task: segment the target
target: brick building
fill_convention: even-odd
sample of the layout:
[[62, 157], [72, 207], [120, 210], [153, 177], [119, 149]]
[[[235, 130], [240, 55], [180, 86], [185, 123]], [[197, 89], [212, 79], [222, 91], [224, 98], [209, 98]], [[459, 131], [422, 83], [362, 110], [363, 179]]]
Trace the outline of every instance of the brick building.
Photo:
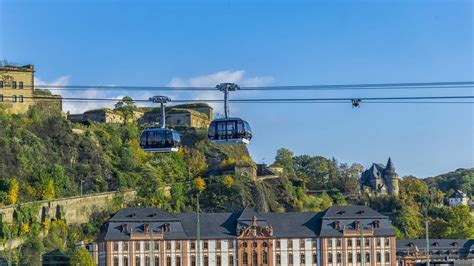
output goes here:
[[334, 206], [323, 212], [258, 213], [248, 208], [240, 212], [232, 213], [201, 213], [200, 218], [200, 241], [198, 246], [197, 238], [196, 213], [171, 214], [155, 208], [128, 208], [120, 210], [103, 227], [98, 242], [93, 245], [93, 254], [99, 265], [136, 266], [140, 265], [189, 266], [197, 265], [198, 255], [201, 265], [327, 265], [361, 265], [365, 260], [365, 265], [377, 266], [396, 265], [395, 252], [396, 248], [395, 235], [388, 218], [365, 206]]

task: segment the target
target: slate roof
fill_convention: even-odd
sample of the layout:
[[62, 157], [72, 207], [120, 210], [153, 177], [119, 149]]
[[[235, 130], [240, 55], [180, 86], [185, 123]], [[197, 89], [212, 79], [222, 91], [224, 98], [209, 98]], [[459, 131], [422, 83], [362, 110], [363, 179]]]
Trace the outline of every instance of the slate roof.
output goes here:
[[466, 194], [460, 190], [455, 190], [451, 195], [449, 198], [468, 198]]
[[[469, 240], [463, 239], [429, 239], [430, 249], [430, 257], [434, 259], [443, 259], [451, 257], [452, 258], [456, 257], [462, 259], [474, 259], [474, 239]], [[410, 252], [417, 250], [419, 255], [426, 255], [426, 239], [410, 239], [408, 240], [397, 240], [396, 242], [397, 256], [400, 257], [408, 256]]]
[[[380, 227], [374, 230], [375, 235], [393, 236], [394, 233], [388, 218], [365, 206], [334, 206], [323, 212], [297, 212], [275, 213], [258, 213], [249, 208], [235, 213], [200, 213], [201, 239], [223, 239], [236, 238], [236, 231], [238, 227], [245, 228], [251, 225], [253, 216], [257, 217], [257, 224], [262, 227], [271, 226], [273, 230], [273, 237], [282, 238], [310, 238], [322, 236], [342, 236], [342, 230], [335, 230], [333, 224], [335, 220], [340, 221], [341, 225], [348, 226], [359, 220], [363, 226], [367, 228], [371, 227], [374, 220], [380, 221]], [[189, 213], [171, 214], [156, 208], [125, 208], [118, 212], [103, 226], [99, 240], [129, 240], [129, 233], [122, 230], [124, 223], [133, 232], [139, 233], [143, 232], [143, 224], [148, 224], [154, 233], [163, 233], [164, 239], [196, 239], [196, 213]], [[170, 232], [162, 232], [162, 227], [165, 223], [170, 225]]]

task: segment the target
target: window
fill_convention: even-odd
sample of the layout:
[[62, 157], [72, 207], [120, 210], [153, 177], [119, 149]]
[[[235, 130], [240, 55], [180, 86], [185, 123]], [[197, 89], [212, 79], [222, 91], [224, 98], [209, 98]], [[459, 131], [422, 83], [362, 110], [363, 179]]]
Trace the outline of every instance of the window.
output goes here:
[[135, 243], [135, 249], [136, 251], [140, 251], [140, 243], [141, 242], [137, 241]]
[[135, 266], [140, 266], [141, 264], [140, 265], [141, 261], [139, 256], [136, 256], [135, 259]]
[[180, 256], [176, 256], [176, 264], [174, 265], [178, 266], [181, 266], [181, 257]]
[[253, 242], [253, 246], [255, 249], [258, 245], [257, 242]]
[[341, 247], [342, 243], [343, 242], [339, 239], [337, 239], [336, 244], [337, 247]]
[[262, 245], [262, 247], [266, 248], [267, 246], [268, 248], [268, 243], [267, 242], [263, 242]]
[[0, 102], [3, 102], [3, 96], [4, 95], [0, 94]]
[[280, 254], [276, 254], [276, 263], [277, 265], [281, 265], [281, 255]]
[[248, 254], [245, 252], [244, 251], [242, 258], [243, 264], [246, 265], [248, 264]]
[[385, 262], [388, 263], [390, 262], [390, 253], [389, 252], [385, 252]]
[[122, 265], [124, 266], [128, 266], [128, 257], [124, 256], [123, 258]]
[[332, 263], [333, 261], [333, 257], [331, 252], [329, 252], [328, 255], [328, 263]]
[[305, 240], [304, 239], [300, 239], [300, 242], [299, 246], [300, 244], [300, 249], [304, 249], [305, 247]]
[[181, 245], [180, 241], [176, 241], [178, 242], [175, 242], [175, 248], [176, 250], [180, 250], [181, 249]]
[[159, 241], [155, 241], [154, 244], [154, 249], [156, 250], [160, 250], [160, 242]]
[[196, 247], [196, 243], [193, 241], [191, 241], [190, 246], [191, 250], [195, 250]]
[[332, 241], [333, 240], [329, 239], [328, 238], [327, 243], [328, 248], [332, 248]]
[[221, 241], [220, 240], [216, 240], [216, 249], [220, 250], [221, 248]]
[[365, 239], [365, 246], [369, 246], [370, 242], [370, 240], [369, 239]]
[[155, 256], [155, 260], [154, 265], [156, 266], [160, 266], [160, 257], [159, 256]]
[[378, 252], [376, 254], [376, 262], [379, 263], [381, 262], [381, 254], [382, 253]]
[[221, 266], [222, 262], [221, 264], [221, 257], [222, 256], [218, 255], [216, 257], [216, 266]]
[[145, 266], [150, 266], [151, 264], [151, 260], [149, 256], [145, 256]]
[[119, 266], [119, 259], [116, 255], [113, 259], [113, 265], [115, 266]]
[[294, 240], [290, 239], [288, 241], [288, 248], [293, 248], [293, 241]]
[[12, 97], [12, 102], [17, 102], [17, 97], [18, 96], [14, 95]]
[[376, 240], [376, 246], [379, 247], [380, 247], [381, 243], [381, 241], [378, 237]]
[[193, 254], [191, 257], [191, 266], [196, 266], [196, 258]]
[[172, 242], [168, 241], [166, 243], [166, 250], [171, 250], [171, 243]]
[[347, 257], [348, 255], [348, 262], [351, 263], [353, 262], [353, 257], [352, 252], [348, 252]]
[[122, 242], [122, 250], [124, 251], [128, 251], [128, 242]]
[[317, 241], [316, 240], [312, 240], [312, 248], [317, 248]]
[[150, 243], [147, 241], [145, 241], [144, 250], [146, 251], [150, 250]]
[[4, 86], [3, 80], [1, 81], [0, 82], [0, 88], [3, 88]]
[[17, 82], [16, 81], [12, 81], [12, 84], [11, 85], [13, 89], [16, 89], [17, 87]]
[[258, 265], [258, 254], [255, 252], [253, 252], [252, 257], [253, 265]]
[[281, 244], [280, 240], [277, 240], [276, 243], [276, 248], [279, 249], [281, 245]]
[[305, 261], [305, 255], [306, 254], [302, 253], [300, 255], [300, 262], [301, 264], [305, 264], [306, 262], [305, 263], [306, 259]]
[[337, 263], [341, 263], [342, 261], [342, 254], [338, 252], [336, 257], [337, 259]]
[[208, 249], [208, 242], [206, 241], [204, 241], [203, 245], [203, 249], [206, 250]]
[[118, 251], [119, 249], [119, 247], [118, 242], [114, 242], [113, 245], [113, 251]]
[[235, 265], [234, 264], [234, 259], [233, 255], [229, 255], [228, 259], [229, 261], [228, 265], [231, 266]]
[[361, 241], [362, 240], [358, 239], [356, 241], [356, 246], [359, 247], [361, 246]]
[[171, 266], [171, 257], [169, 256], [167, 256], [166, 260], [166, 264], [167, 266]]
[[267, 252], [263, 252], [262, 258], [263, 264], [268, 264], [268, 253]]
[[289, 265], [292, 265], [293, 263], [293, 254], [289, 253], [291, 254], [288, 254], [288, 261]]
[[23, 83], [21, 80], [19, 83], [19, 89], [23, 89]]
[[361, 253], [357, 253], [357, 263], [361, 263]]
[[243, 242], [243, 244], [242, 244], [245, 249], [247, 246], [247, 242]]
[[318, 253], [313, 253], [312, 259], [313, 261], [312, 262], [313, 264], [317, 264], [317, 259], [318, 261], [317, 254]]
[[365, 255], [365, 261], [366, 263], [370, 263], [370, 254], [367, 252]]
[[384, 246], [387, 247], [391, 246], [390, 245], [390, 239], [388, 238], [386, 238], [384, 242]]
[[209, 259], [207, 255], [205, 255], [204, 258], [204, 266], [209, 266]]
[[23, 97], [24, 98], [21, 94], [19, 97], [19, 102], [21, 103], [25, 102], [24, 101]]
[[229, 249], [233, 249], [234, 248], [234, 244], [233, 240], [230, 240], [229, 239], [228, 244]]
[[352, 239], [348, 239], [347, 241], [347, 245], [348, 247], [352, 247]]

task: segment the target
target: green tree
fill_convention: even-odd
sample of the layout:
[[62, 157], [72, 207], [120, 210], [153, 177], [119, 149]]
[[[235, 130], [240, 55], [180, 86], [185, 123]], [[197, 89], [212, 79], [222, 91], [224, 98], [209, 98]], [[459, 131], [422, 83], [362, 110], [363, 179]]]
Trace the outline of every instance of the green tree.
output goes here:
[[394, 220], [394, 225], [408, 238], [417, 238], [423, 236], [424, 229], [421, 223], [421, 215], [415, 210], [407, 206], [401, 209]]
[[288, 175], [289, 177], [293, 177], [295, 175], [294, 171], [293, 162], [293, 158], [294, 154], [289, 149], [283, 148], [277, 149], [277, 153], [275, 157], [275, 161], [274, 164], [277, 165], [281, 166]]
[[138, 109], [133, 100], [130, 96], [124, 96], [122, 99], [115, 104], [115, 110], [119, 111], [123, 114], [124, 120], [124, 124], [127, 124], [130, 119], [133, 118], [134, 112]]
[[75, 265], [86, 266], [94, 266], [95, 264], [94, 260], [92, 256], [86, 248], [82, 247], [80, 247], [74, 251], [71, 257], [70, 264], [70, 265], [75, 266]]
[[444, 238], [469, 239], [474, 238], [474, 216], [471, 215], [469, 207], [464, 205], [460, 205], [455, 207], [449, 208], [446, 219], [446, 226], [443, 235]]

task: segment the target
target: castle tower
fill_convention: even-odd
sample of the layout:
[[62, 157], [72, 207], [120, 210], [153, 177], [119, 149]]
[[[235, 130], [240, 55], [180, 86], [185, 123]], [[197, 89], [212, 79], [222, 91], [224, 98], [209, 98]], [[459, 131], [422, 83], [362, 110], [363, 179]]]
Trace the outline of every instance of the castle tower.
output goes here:
[[383, 177], [387, 186], [388, 190], [388, 194], [391, 195], [398, 196], [399, 192], [399, 178], [398, 174], [397, 174], [393, 163], [390, 157], [389, 158], [386, 167], [384, 170], [384, 175]]

